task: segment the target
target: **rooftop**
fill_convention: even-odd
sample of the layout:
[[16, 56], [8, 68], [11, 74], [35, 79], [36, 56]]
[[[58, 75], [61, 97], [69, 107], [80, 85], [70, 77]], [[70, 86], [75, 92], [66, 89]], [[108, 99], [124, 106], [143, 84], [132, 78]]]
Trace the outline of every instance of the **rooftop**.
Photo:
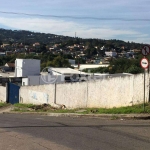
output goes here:
[[14, 77], [14, 72], [8, 72], [4, 73], [0, 72], [0, 77]]
[[68, 68], [48, 68], [51, 70], [57, 73], [62, 74], [87, 74], [85, 73], [74, 69]]
[[10, 67], [15, 68], [15, 63], [7, 63], [4, 65]]

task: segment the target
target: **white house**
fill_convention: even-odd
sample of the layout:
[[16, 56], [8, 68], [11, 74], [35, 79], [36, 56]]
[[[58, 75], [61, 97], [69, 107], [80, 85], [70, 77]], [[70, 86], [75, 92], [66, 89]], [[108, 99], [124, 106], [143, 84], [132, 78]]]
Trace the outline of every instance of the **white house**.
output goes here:
[[117, 56], [117, 53], [115, 52], [109, 51], [111, 52], [105, 52], [106, 56], [115, 57]]
[[0, 56], [1, 54], [2, 56], [7, 54], [4, 52], [0, 52]]
[[68, 60], [71, 65], [75, 65], [75, 60], [73, 59], [68, 59]]
[[[79, 70], [88, 69], [90, 69], [102, 67], [108, 67], [110, 65], [108, 64], [80, 64], [79, 67]], [[79, 66], [75, 66], [74, 66], [75, 68]]]

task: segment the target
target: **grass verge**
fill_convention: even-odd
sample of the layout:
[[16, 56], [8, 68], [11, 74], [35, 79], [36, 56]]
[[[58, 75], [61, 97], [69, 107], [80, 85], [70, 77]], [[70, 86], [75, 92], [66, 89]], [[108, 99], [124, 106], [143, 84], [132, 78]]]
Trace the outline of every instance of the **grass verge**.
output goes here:
[[5, 103], [0, 103], [0, 108], [6, 107], [10, 105], [11, 104]]
[[46, 112], [61, 113], [74, 113], [75, 111], [75, 109], [67, 109], [55, 108], [50, 105], [46, 104], [40, 105], [26, 104], [14, 104], [14, 110], [12, 111], [25, 112]]
[[142, 113], [150, 113], [150, 103], [146, 103], [148, 104], [145, 104], [145, 112], [144, 109], [143, 104], [131, 106], [126, 107], [114, 108], [107, 109], [105, 108], [92, 108], [92, 109], [90, 108], [85, 109], [87, 110], [86, 112], [82, 112], [82, 114], [88, 114], [92, 113], [97, 114], [127, 114]]
[[150, 113], [150, 103], [147, 103], [145, 106], [145, 112], [144, 111], [143, 106], [142, 104], [138, 105], [130, 106], [126, 107], [114, 108], [109, 109], [103, 108], [91, 108], [69, 109], [55, 108], [49, 105], [45, 104], [41, 105], [25, 104], [14, 104], [14, 110], [12, 111], [25, 112], [44, 112], [61, 113], [70, 113], [87, 114], [128, 114], [141, 113]]

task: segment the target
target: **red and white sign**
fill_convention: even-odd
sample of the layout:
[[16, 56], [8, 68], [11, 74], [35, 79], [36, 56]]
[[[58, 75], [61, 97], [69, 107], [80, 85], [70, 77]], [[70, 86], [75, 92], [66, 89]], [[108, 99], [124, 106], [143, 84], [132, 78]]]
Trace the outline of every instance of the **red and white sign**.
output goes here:
[[142, 58], [140, 63], [142, 68], [146, 69], [147, 67], [148, 69], [149, 63], [147, 58], [146, 58]]
[[147, 56], [150, 52], [150, 46], [147, 45], [143, 47], [142, 51], [142, 55]]

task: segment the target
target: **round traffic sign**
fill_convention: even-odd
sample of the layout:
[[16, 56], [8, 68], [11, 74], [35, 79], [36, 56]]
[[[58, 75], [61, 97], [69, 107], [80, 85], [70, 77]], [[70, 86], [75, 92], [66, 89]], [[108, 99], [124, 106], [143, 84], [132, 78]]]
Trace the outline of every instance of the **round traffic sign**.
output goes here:
[[148, 69], [149, 63], [147, 58], [146, 58], [142, 58], [140, 63], [142, 68], [146, 69], [147, 67]]
[[147, 56], [150, 52], [150, 47], [147, 45], [145, 45], [142, 50], [142, 55]]

